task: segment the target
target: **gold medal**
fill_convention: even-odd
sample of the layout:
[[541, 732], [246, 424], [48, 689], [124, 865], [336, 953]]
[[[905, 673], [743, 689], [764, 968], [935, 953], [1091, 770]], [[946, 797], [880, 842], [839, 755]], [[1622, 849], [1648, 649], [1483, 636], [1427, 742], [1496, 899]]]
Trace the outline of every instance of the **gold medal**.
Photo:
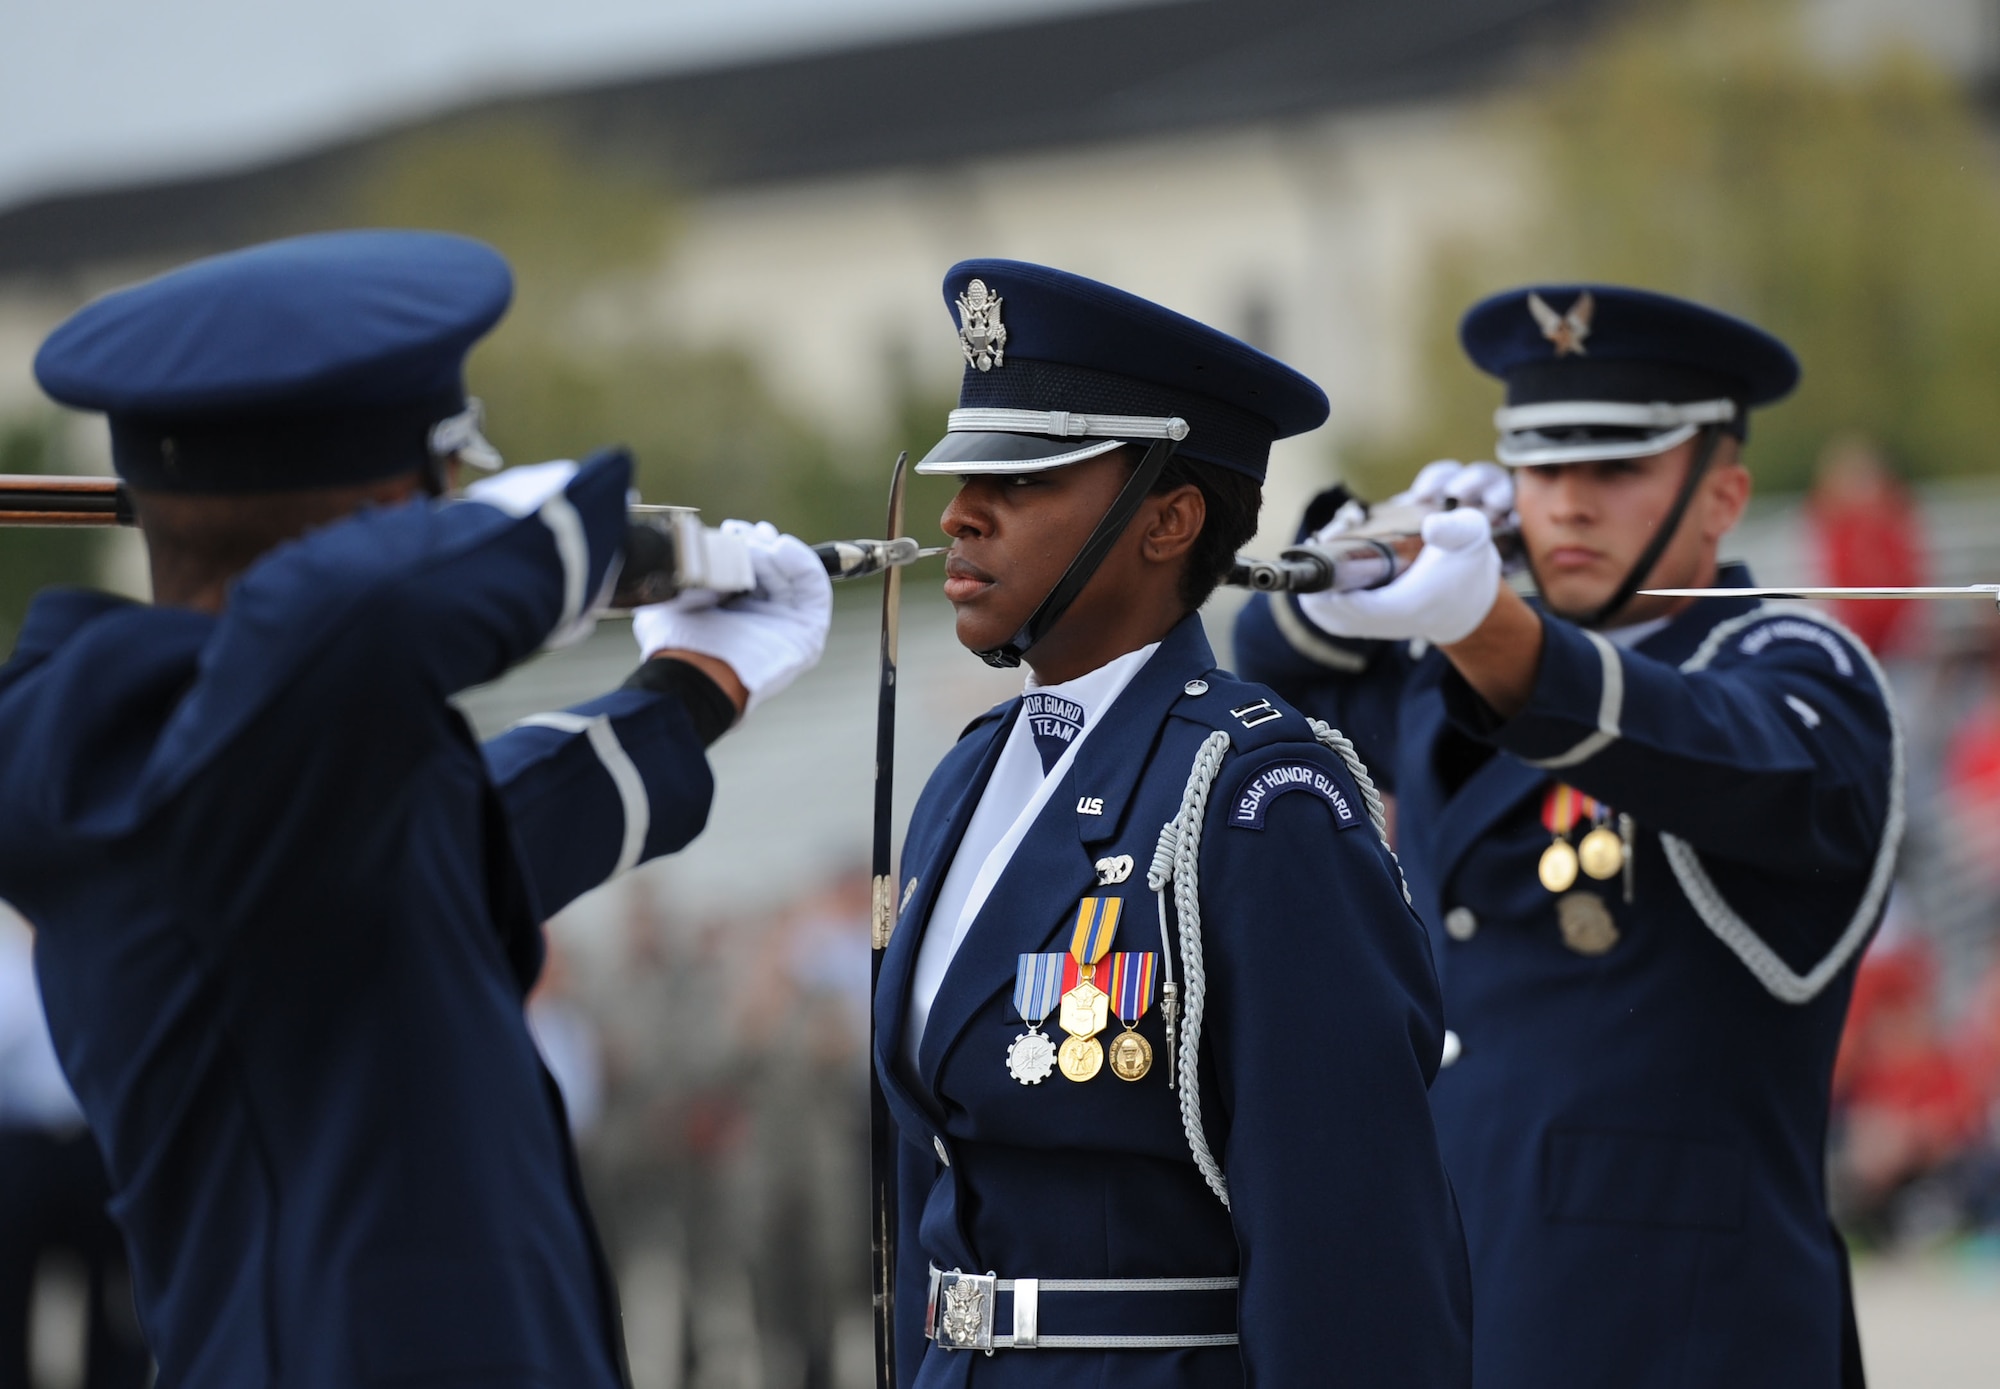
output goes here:
[[1565, 839], [1557, 839], [1544, 850], [1539, 862], [1538, 873], [1542, 885], [1551, 893], [1563, 893], [1576, 883], [1579, 867], [1577, 850]]
[[1577, 891], [1559, 897], [1556, 903], [1559, 928], [1565, 945], [1574, 952], [1589, 957], [1604, 955], [1617, 944], [1621, 935], [1604, 900], [1591, 892]]
[[1075, 1036], [1095, 1036], [1109, 1025], [1109, 996], [1086, 976], [1061, 998], [1060, 1026], [1062, 1030]]
[[1618, 834], [1607, 825], [1599, 825], [1585, 835], [1577, 849], [1577, 859], [1584, 873], [1600, 881], [1612, 879], [1622, 871], [1625, 858], [1624, 846]]
[[1149, 1042], [1135, 1030], [1129, 1029], [1121, 1033], [1110, 1045], [1108, 1058], [1112, 1073], [1123, 1081], [1139, 1081], [1149, 1072], [1152, 1062], [1152, 1050]]
[[1094, 1037], [1072, 1035], [1065, 1040], [1058, 1054], [1058, 1064], [1065, 1077], [1074, 1082], [1084, 1082], [1093, 1078], [1104, 1065], [1104, 1049]]

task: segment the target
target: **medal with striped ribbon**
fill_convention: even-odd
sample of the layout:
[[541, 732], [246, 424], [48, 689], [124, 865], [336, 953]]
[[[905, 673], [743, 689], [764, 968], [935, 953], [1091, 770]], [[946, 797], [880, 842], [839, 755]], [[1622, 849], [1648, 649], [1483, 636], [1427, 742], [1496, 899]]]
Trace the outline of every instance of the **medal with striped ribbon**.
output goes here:
[[1056, 1046], [1040, 1028], [1056, 1006], [1069, 956], [1060, 952], [1022, 954], [1018, 958], [1014, 1004], [1030, 1030], [1016, 1037], [1008, 1049], [1007, 1064], [1011, 1076], [1022, 1085], [1040, 1084], [1055, 1069]]
[[1114, 954], [1110, 960], [1110, 992], [1112, 1007], [1125, 1029], [1108, 1047], [1108, 1059], [1111, 1072], [1121, 1080], [1138, 1081], [1149, 1072], [1152, 1062], [1152, 1050], [1149, 1042], [1136, 1030], [1138, 1022], [1150, 1008], [1153, 1000], [1156, 956], [1153, 952], [1130, 952]]
[[[1538, 874], [1547, 891], [1564, 893], [1577, 882], [1579, 870], [1600, 881], [1616, 877], [1626, 866], [1629, 854], [1630, 816], [1618, 816], [1621, 829], [1613, 830], [1611, 808], [1568, 785], [1559, 783], [1551, 786], [1544, 798], [1542, 821], [1553, 837], [1538, 863]], [[1578, 845], [1573, 846], [1568, 836], [1579, 823], [1591, 826]]]
[[1114, 939], [1122, 907], [1122, 897], [1086, 897], [1081, 900], [1064, 969], [1065, 990], [1060, 1005], [1060, 1026], [1069, 1035], [1059, 1050], [1058, 1063], [1065, 1077], [1076, 1082], [1088, 1081], [1103, 1067], [1104, 1050], [1096, 1038], [1109, 1023], [1108, 972], [1102, 963]]

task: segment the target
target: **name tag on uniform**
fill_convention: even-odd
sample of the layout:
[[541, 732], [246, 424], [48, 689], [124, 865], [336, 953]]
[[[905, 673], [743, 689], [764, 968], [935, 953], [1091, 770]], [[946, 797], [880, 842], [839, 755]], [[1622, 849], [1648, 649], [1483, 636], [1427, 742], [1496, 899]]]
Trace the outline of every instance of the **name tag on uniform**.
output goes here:
[[1296, 792], [1311, 794], [1323, 801], [1331, 810], [1338, 830], [1351, 829], [1362, 821], [1353, 789], [1326, 769], [1300, 762], [1279, 762], [1266, 767], [1247, 782], [1230, 809], [1228, 823], [1235, 828], [1262, 830], [1269, 805], [1280, 796]]

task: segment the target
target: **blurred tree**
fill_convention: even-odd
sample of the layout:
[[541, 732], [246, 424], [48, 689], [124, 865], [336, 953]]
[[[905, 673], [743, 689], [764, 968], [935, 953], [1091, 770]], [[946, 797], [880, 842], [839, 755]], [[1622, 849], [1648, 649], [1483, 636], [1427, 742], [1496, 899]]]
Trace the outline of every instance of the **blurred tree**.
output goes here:
[[[95, 582], [100, 534], [89, 530], [24, 529], [8, 530], [0, 542], [0, 652], [11, 652], [30, 599], [39, 589], [58, 584], [89, 584]], [[34, 474], [66, 471], [59, 446], [57, 420], [52, 410], [47, 416], [0, 421], [0, 474]]]
[[1790, 342], [1806, 367], [1799, 393], [1756, 419], [1750, 461], [1767, 489], [1803, 488], [1824, 439], [1850, 430], [1876, 437], [1913, 472], [1929, 476], [1993, 471], [2000, 462], [2000, 256], [2000, 175], [1974, 106], [1944, 73], [1912, 51], [1885, 50], [1861, 66], [1828, 67], [1812, 54], [1794, 0], [1678, 0], [1650, 5], [1596, 37], [1567, 69], [1531, 89], [1494, 100], [1492, 116], [1540, 149], [1546, 185], [1530, 190], [1527, 224], [1446, 247], [1432, 273], [1423, 334], [1431, 402], [1422, 423], [1401, 438], [1352, 441], [1343, 452], [1346, 473], [1374, 496], [1403, 485], [1421, 459], [1489, 449], [1498, 386], [1466, 363], [1456, 343], [1456, 317], [1481, 295], [1528, 280], [1609, 280], [1683, 294], [1752, 319]]
[[650, 501], [700, 506], [708, 517], [752, 516], [816, 537], [877, 532], [890, 453], [840, 446], [779, 403], [748, 359], [734, 352], [677, 346], [663, 333], [648, 303], [653, 273], [670, 250], [676, 215], [671, 192], [645, 171], [605, 161], [552, 126], [480, 115], [392, 141], [354, 185], [350, 204], [329, 210], [329, 220], [454, 230], [489, 241], [507, 256], [516, 273], [517, 301], [497, 330], [476, 349], [468, 365], [469, 386], [488, 404], [489, 436], [512, 462], [567, 456], [616, 442], [633, 449], [640, 491]]

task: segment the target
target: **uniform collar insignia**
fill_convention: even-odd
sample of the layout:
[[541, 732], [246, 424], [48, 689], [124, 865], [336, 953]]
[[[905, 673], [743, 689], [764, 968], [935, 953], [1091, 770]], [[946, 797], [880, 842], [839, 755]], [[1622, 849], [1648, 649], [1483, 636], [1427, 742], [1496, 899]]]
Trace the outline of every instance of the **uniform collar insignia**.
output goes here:
[[957, 306], [961, 322], [960, 339], [967, 363], [983, 372], [1004, 364], [1004, 350], [1007, 340], [1007, 332], [1000, 319], [1002, 297], [991, 293], [982, 280], [974, 278], [957, 298]]
[[1566, 314], [1558, 315], [1536, 292], [1528, 294], [1527, 305], [1544, 337], [1554, 345], [1556, 356], [1587, 355], [1584, 343], [1591, 331], [1591, 321], [1595, 306], [1592, 294], [1586, 290], [1579, 295]]

